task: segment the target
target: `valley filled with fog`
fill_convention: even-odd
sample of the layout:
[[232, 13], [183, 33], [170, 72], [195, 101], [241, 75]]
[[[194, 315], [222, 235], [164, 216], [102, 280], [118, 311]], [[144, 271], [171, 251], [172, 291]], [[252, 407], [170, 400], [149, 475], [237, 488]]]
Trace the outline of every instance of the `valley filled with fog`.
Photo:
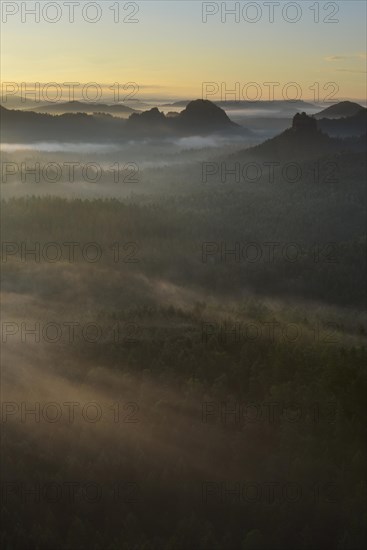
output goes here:
[[363, 305], [365, 294], [366, 137], [362, 130], [367, 110], [358, 104], [354, 115], [339, 112], [333, 119], [312, 117], [322, 108], [299, 108], [224, 109], [198, 99], [168, 118], [174, 107], [151, 107], [129, 119], [85, 113], [47, 114], [5, 108], [2, 141], [2, 243], [3, 359], [2, 384], [7, 403], [3, 411], [6, 448], [3, 461], [6, 485], [5, 538], [9, 548], [65, 549], [218, 550], [341, 548], [352, 550], [363, 547], [363, 493], [367, 320]]

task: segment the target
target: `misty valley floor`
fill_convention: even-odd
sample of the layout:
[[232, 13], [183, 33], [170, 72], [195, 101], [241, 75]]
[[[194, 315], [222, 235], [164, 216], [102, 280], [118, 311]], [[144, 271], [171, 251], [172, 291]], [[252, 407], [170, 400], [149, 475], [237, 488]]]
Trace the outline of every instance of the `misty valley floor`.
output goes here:
[[364, 550], [367, 546], [366, 517], [367, 334], [366, 241], [367, 110], [366, 89], [366, 3], [356, 0], [279, 2], [117, 1], [88, 2], [0, 2], [2, 79], [0, 100], [1, 372], [0, 548], [6, 550]]
[[[4, 203], [3, 242], [17, 245], [3, 250], [3, 392], [9, 405], [3, 410], [4, 484], [4, 548], [71, 549], [225, 549], [336, 548], [353, 550], [364, 546], [364, 466], [366, 318], [361, 303], [365, 265], [363, 253], [365, 203], [362, 156], [338, 155], [339, 182], [315, 183], [308, 177], [296, 185], [279, 180], [253, 184], [221, 183], [219, 174], [208, 186], [200, 182], [200, 164], [188, 163], [184, 173], [174, 167], [150, 169], [142, 173], [143, 191], [118, 199], [67, 200], [54, 196], [10, 198]], [[97, 243], [102, 253], [95, 262], [80, 252], [89, 243]], [[291, 262], [283, 247], [295, 242], [300, 253]], [[49, 243], [59, 243], [63, 258], [53, 262]], [[263, 253], [256, 261], [245, 246], [255, 242]], [[73, 260], [67, 254], [69, 242], [77, 243]], [[278, 243], [273, 256], [268, 256], [269, 242]], [[39, 257], [25, 253], [34, 249], [38, 242]], [[233, 253], [238, 242], [241, 254]]]

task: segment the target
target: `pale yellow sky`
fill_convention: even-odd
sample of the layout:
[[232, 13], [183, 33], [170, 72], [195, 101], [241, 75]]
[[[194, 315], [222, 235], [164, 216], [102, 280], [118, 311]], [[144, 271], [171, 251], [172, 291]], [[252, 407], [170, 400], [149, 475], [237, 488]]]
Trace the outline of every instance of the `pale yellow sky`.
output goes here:
[[[60, 12], [51, 8], [43, 14], [42, 9], [47, 2], [40, 2], [40, 22], [35, 22], [35, 16], [21, 11], [20, 4], [18, 14], [2, 12], [1, 64], [2, 82], [57, 82], [96, 82], [101, 85], [124, 84], [135, 81], [139, 86], [138, 100], [146, 98], [202, 97], [203, 82], [213, 82], [218, 91], [212, 99], [225, 99], [220, 90], [231, 90], [239, 83], [236, 95], [228, 95], [226, 99], [272, 99], [267, 82], [279, 82], [275, 89], [275, 99], [292, 99], [317, 100], [354, 98], [363, 99], [366, 94], [366, 57], [364, 51], [366, 36], [365, 22], [366, 4], [361, 1], [338, 1], [339, 11], [335, 14], [323, 9], [326, 2], [320, 2], [319, 22], [315, 23], [316, 14], [309, 8], [316, 3], [303, 0], [300, 20], [293, 23], [285, 20], [281, 10], [274, 12], [274, 23], [269, 23], [269, 14], [262, 5], [261, 18], [253, 24], [241, 18], [238, 23], [228, 15], [225, 22], [221, 22], [220, 3], [217, 14], [207, 16], [207, 22], [203, 24], [202, 1], [169, 2], [119, 2], [119, 22], [114, 22], [117, 12], [111, 9], [117, 2], [99, 2], [100, 11], [92, 7], [86, 13], [86, 18], [101, 17], [96, 23], [87, 22], [81, 13], [87, 3], [82, 1], [75, 7], [74, 22], [69, 21], [70, 11], [59, 1]], [[123, 22], [123, 18], [137, 19], [135, 23]], [[26, 2], [28, 9], [34, 7], [35, 2]], [[289, 81], [297, 83], [297, 88], [288, 86]], [[54, 23], [46, 20], [58, 17], [61, 19]], [[288, 11], [289, 19], [298, 14]], [[257, 86], [245, 87], [250, 82], [255, 82]], [[249, 17], [255, 17], [255, 13], [249, 12]], [[336, 19], [328, 23], [323, 20]]]

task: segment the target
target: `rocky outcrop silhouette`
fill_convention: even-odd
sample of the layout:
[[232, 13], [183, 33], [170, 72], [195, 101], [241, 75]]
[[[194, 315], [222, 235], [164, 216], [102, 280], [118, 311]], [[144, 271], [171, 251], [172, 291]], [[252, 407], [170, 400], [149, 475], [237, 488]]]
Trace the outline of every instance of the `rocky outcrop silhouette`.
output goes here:
[[145, 112], [132, 114], [128, 120], [128, 129], [133, 132], [139, 128], [139, 132], [145, 128], [150, 132], [156, 130], [168, 134], [190, 135], [195, 134], [204, 134], [220, 132], [235, 131], [242, 128], [230, 120], [224, 110], [208, 100], [194, 100], [188, 104], [186, 108], [181, 113], [177, 113], [173, 116], [164, 115], [157, 107]]
[[297, 113], [294, 117], [292, 123], [292, 127], [286, 130], [277, 136], [249, 149], [241, 151], [230, 156], [231, 160], [260, 160], [268, 162], [292, 162], [315, 158], [341, 151], [349, 150], [356, 151], [362, 150], [365, 146], [365, 142], [362, 138], [348, 139], [339, 139], [331, 137], [319, 130], [317, 121], [313, 118], [304, 113]]
[[317, 121], [313, 118], [309, 116], [304, 112], [298, 113], [293, 117], [292, 128], [293, 132], [295, 132], [300, 135], [315, 135], [318, 131], [317, 125]]
[[190, 102], [184, 110], [180, 114], [177, 120], [178, 120], [181, 126], [201, 128], [202, 129], [209, 129], [234, 128], [238, 126], [230, 120], [226, 112], [215, 104], [208, 100], [202, 100], [198, 99]]
[[140, 113], [134, 113], [126, 120], [106, 114], [90, 115], [83, 113], [70, 113], [59, 115], [42, 114], [31, 111], [8, 110], [2, 107], [2, 130], [5, 142], [54, 140], [58, 141], [115, 142], [128, 140], [149, 138], [156, 139], [178, 136], [186, 136], [235, 133], [246, 136], [250, 134], [248, 130], [232, 122], [223, 110], [208, 100], [197, 100], [192, 102], [180, 113], [175, 116], [166, 116], [156, 107]]
[[166, 119], [165, 115], [159, 111], [157, 107], [155, 107], [150, 110], [139, 113], [133, 113], [129, 118], [129, 124], [147, 124], [152, 125], [165, 123]]

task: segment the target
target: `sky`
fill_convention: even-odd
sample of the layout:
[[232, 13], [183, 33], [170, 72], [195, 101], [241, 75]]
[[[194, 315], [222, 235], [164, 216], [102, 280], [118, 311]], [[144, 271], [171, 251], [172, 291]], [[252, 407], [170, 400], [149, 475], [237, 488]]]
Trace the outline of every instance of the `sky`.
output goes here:
[[[152, 98], [172, 99], [204, 97], [210, 99], [299, 99], [319, 101], [350, 99], [362, 100], [366, 95], [366, 2], [350, 0], [335, 2], [319, 2], [278, 0], [272, 8], [263, 2], [239, 2], [239, 21], [235, 21], [235, 16], [225, 13], [222, 4], [234, 10], [236, 2], [179, 1], [175, 0], [126, 2], [107, 1], [91, 2], [81, 0], [74, 3], [74, 22], [70, 22], [71, 6], [66, 2], [2, 2], [1, 83], [41, 83], [41, 92], [46, 83], [78, 82], [82, 86], [74, 88], [77, 96], [84, 83], [97, 82], [105, 94], [114, 82], [122, 86], [135, 82], [134, 97], [141, 100]], [[35, 22], [35, 16], [25, 12], [36, 8], [39, 3], [40, 22]], [[269, 21], [274, 8], [274, 22]], [[279, 83], [273, 87], [264, 83]], [[202, 15], [208, 13], [204, 23]]]

